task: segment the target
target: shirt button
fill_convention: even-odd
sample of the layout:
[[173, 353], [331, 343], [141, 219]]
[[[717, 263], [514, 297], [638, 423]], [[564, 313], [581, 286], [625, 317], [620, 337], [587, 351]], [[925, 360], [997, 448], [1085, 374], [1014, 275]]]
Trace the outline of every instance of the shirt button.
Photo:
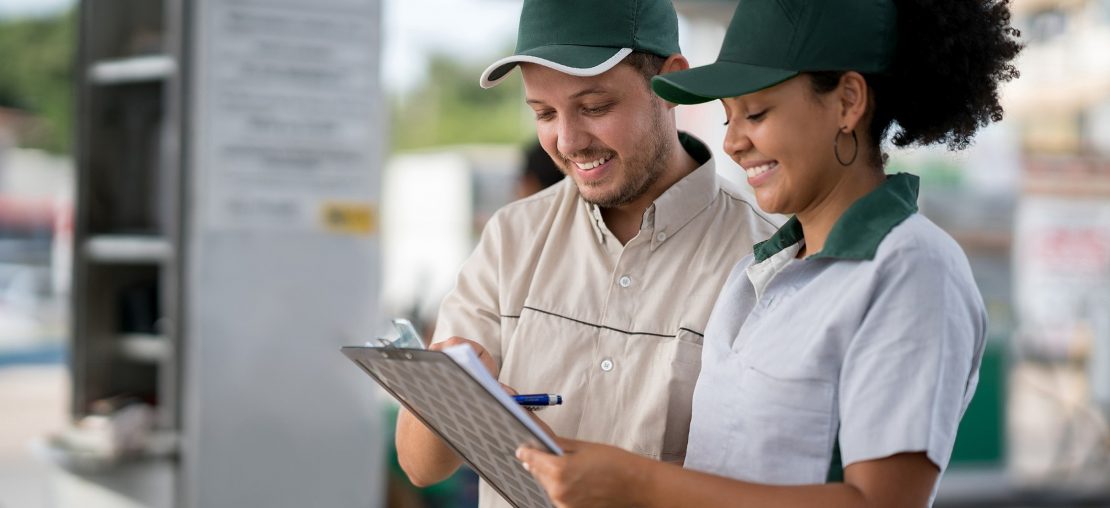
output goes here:
[[626, 275], [621, 277], [618, 282], [621, 287], [623, 288], [627, 288], [631, 285], [632, 281], [630, 277]]
[[667, 236], [668, 235], [664, 232], [660, 232], [656, 235], [656, 239], [658, 242], [662, 242], [666, 240]]
[[600, 366], [603, 371], [607, 372], [611, 371], [614, 367], [614, 362], [608, 358], [604, 358], [601, 363]]

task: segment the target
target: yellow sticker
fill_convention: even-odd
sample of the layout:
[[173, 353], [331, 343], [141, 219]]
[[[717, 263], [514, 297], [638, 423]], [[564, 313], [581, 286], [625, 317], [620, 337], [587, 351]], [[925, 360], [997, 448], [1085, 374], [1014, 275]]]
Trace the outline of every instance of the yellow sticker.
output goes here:
[[369, 235], [375, 233], [378, 228], [377, 212], [373, 205], [364, 203], [353, 203], [329, 202], [322, 206], [322, 219], [325, 227], [328, 231], [336, 233], [360, 235]]

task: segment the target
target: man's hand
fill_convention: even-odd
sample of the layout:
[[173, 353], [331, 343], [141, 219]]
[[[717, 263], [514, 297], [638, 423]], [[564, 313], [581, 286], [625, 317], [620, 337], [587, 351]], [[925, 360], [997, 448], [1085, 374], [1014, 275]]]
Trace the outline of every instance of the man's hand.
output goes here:
[[[553, 438], [553, 439], [557, 437], [555, 433], [534, 411], [526, 410], [526, 411], [533, 421], [535, 423], [549, 436]], [[518, 391], [511, 387], [503, 383], [500, 383], [501, 387], [508, 395], [513, 396], [518, 395]]]
[[[414, 485], [421, 486], [428, 486], [446, 479], [461, 465], [462, 461], [448, 445], [406, 410], [402, 409], [399, 413], [395, 440], [400, 466]], [[448, 347], [466, 344], [474, 350], [479, 359], [496, 379], [499, 370], [491, 354], [481, 345], [474, 341], [460, 337], [452, 337], [446, 340], [429, 345], [428, 350], [440, 351]]]
[[471, 347], [475, 352], [478, 358], [496, 380], [499, 374], [499, 368], [492, 356], [482, 345], [472, 340], [460, 337], [454, 336], [445, 340], [434, 343], [428, 347], [429, 350], [440, 351], [446, 348], [459, 345], [466, 345]]

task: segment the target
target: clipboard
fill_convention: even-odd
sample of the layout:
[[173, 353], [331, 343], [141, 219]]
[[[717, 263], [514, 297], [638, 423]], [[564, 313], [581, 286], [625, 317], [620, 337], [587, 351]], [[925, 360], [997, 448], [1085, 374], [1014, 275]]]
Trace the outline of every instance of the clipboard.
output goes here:
[[508, 395], [481, 364], [471, 348], [464, 346], [448, 348], [444, 352], [394, 347], [348, 346], [340, 350], [454, 450], [465, 462], [509, 503], [518, 508], [549, 508], [553, 507], [542, 487], [515, 458], [515, 450], [524, 443], [561, 456], [562, 451]]

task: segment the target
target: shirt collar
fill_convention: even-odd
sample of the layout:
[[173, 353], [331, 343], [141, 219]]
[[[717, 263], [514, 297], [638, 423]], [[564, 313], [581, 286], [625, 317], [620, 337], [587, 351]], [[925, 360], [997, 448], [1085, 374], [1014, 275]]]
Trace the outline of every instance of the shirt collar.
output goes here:
[[[880, 186], [851, 205], [833, 226], [822, 250], [809, 258], [831, 258], [864, 260], [873, 258], [880, 243], [892, 229], [918, 210], [917, 201], [919, 186], [919, 178], [906, 172], [888, 176]], [[755, 262], [762, 262], [785, 248], [798, 243], [804, 238], [802, 226], [796, 217], [792, 218], [769, 239], [754, 246]]]
[[[640, 230], [649, 232], [653, 250], [680, 230], [700, 212], [709, 206], [718, 193], [719, 189], [715, 166], [711, 151], [702, 141], [687, 133], [679, 131], [678, 135], [681, 146], [700, 166], [667, 189], [645, 210]], [[604, 241], [604, 235], [610, 235], [601, 217], [600, 208], [590, 203], [588, 207], [593, 221], [594, 229], [599, 241]]]
[[718, 195], [720, 189], [714, 161], [708, 147], [700, 140], [689, 134], [680, 132], [679, 137], [681, 144], [688, 154], [701, 165], [669, 188], [656, 199], [646, 212], [641, 227], [641, 231], [649, 231], [652, 235], [652, 250], [656, 248], [680, 230], [702, 211], [706, 209]]

